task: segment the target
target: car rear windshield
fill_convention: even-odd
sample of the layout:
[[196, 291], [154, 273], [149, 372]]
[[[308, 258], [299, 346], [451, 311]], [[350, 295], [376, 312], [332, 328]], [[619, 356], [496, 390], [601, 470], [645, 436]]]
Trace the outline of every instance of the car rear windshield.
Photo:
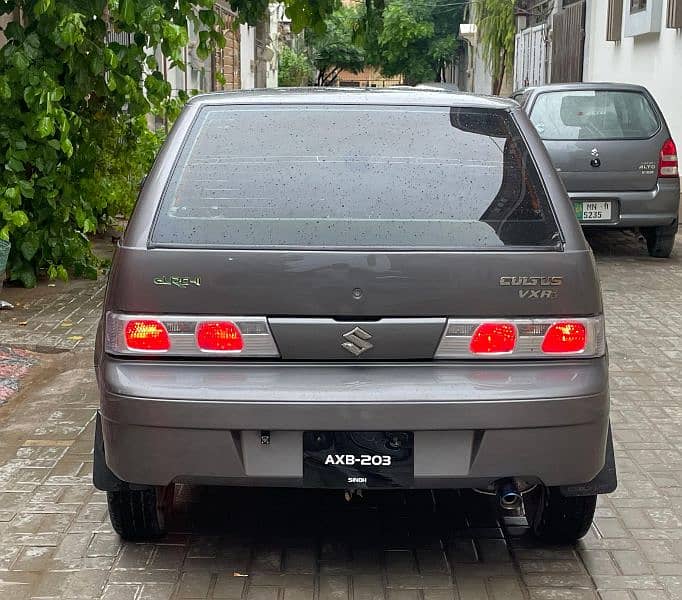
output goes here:
[[529, 152], [508, 112], [500, 110], [463, 110], [440, 107], [365, 106], [330, 105], [240, 106], [203, 106], [188, 135], [161, 202], [151, 238], [151, 246], [251, 248], [453, 249], [558, 246], [559, 234], [554, 215]]
[[544, 92], [536, 98], [530, 117], [543, 140], [563, 140], [648, 139], [658, 131], [660, 125], [655, 112], [646, 96], [640, 92], [622, 91], [575, 90], [570, 91]]

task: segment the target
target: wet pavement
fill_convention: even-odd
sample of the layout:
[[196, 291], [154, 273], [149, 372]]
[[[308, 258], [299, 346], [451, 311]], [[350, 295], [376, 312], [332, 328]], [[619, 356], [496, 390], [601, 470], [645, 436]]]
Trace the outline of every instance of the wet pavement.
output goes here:
[[102, 298], [102, 283], [80, 282], [41, 290], [34, 301], [29, 294], [11, 300], [21, 304], [10, 320], [0, 313], [0, 345], [14, 339], [25, 348], [69, 351], [59, 354], [41, 354], [18, 390], [0, 410], [0, 598], [143, 600], [155, 598], [244, 598], [248, 600], [345, 599], [484, 600], [549, 599], [653, 600], [682, 598], [682, 351], [678, 340], [682, 322], [682, 249], [669, 261], [650, 260], [637, 237], [618, 234], [591, 234], [603, 283], [611, 359], [612, 415], [620, 482], [617, 492], [600, 499], [595, 526], [576, 547], [541, 547], [525, 534], [523, 518], [500, 522], [488, 498], [468, 493], [373, 493], [346, 503], [341, 493], [184, 487], [179, 489], [169, 536], [155, 544], [122, 543], [109, 526], [104, 495], [91, 487], [93, 417], [98, 401], [92, 368], [92, 336]]
[[0, 406], [6, 403], [9, 398], [18, 391], [20, 383], [28, 374], [30, 369], [39, 362], [38, 356], [28, 351], [0, 345]]

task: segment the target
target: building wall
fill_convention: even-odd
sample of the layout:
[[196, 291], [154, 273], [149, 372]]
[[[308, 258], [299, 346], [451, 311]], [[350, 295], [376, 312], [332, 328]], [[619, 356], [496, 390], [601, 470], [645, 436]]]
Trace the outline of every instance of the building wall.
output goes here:
[[[224, 47], [215, 49], [213, 55], [213, 86], [216, 91], [241, 89], [240, 58], [240, 30], [234, 28], [234, 24], [237, 17], [236, 13], [224, 8], [219, 8], [224, 24], [222, 30], [226, 43]], [[219, 74], [222, 75], [222, 83], [220, 80]]]
[[338, 76], [336, 83], [341, 86], [374, 87], [389, 87], [402, 84], [402, 76], [390, 77], [386, 77], [377, 69], [373, 67], [367, 67], [358, 73], [353, 73], [349, 71], [341, 71]]
[[269, 46], [275, 55], [269, 60], [264, 62], [263, 68], [266, 68], [266, 87], [271, 88], [278, 86], [278, 53], [279, 14], [278, 5], [271, 5], [269, 9]]
[[[460, 39], [465, 40], [463, 50], [458, 62], [456, 82], [460, 90], [485, 95], [491, 95], [493, 86], [492, 77], [487, 62], [483, 59], [481, 46], [478, 42], [478, 37], [470, 9], [466, 17], [470, 23], [463, 23], [460, 27]], [[509, 96], [513, 90], [514, 73], [513, 68], [506, 71], [500, 92], [500, 96]]]
[[278, 83], [278, 48], [279, 12], [278, 5], [270, 4], [268, 16], [255, 27], [240, 25], [240, 57], [241, 85], [242, 89], [253, 89], [257, 87], [276, 87]]
[[255, 86], [255, 28], [242, 24], [240, 26], [240, 62], [241, 84], [241, 89], [253, 89]]
[[[609, 42], [605, 40], [607, 24], [607, 2], [603, 0], [588, 0], [587, 6], [584, 75], [584, 81], [613, 81], [645, 85], [649, 89], [659, 104], [671, 129], [679, 148], [682, 144], [682, 30], [670, 29], [666, 27], [666, 9], [667, 2], [663, 2], [660, 33], [651, 33], [636, 37], [623, 37], [621, 42]], [[625, 16], [629, 10], [629, 0], [623, 10]]]

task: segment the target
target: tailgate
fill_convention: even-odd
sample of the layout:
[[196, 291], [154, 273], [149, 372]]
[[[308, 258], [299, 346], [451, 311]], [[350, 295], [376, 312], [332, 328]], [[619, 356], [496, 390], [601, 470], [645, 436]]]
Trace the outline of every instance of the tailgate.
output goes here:
[[658, 158], [664, 139], [656, 137], [646, 140], [612, 140], [570, 141], [546, 140], [545, 144], [555, 167], [569, 192], [612, 191], [646, 191], [656, 187], [658, 176]]

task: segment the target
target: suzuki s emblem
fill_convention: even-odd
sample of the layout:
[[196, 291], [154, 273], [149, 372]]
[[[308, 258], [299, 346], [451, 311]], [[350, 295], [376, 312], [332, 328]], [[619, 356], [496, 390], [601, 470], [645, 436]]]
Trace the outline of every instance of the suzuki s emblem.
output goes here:
[[342, 343], [342, 347], [354, 355], [358, 356], [374, 347], [374, 345], [368, 341], [373, 338], [371, 334], [356, 326], [354, 329], [342, 335], [346, 342]]

